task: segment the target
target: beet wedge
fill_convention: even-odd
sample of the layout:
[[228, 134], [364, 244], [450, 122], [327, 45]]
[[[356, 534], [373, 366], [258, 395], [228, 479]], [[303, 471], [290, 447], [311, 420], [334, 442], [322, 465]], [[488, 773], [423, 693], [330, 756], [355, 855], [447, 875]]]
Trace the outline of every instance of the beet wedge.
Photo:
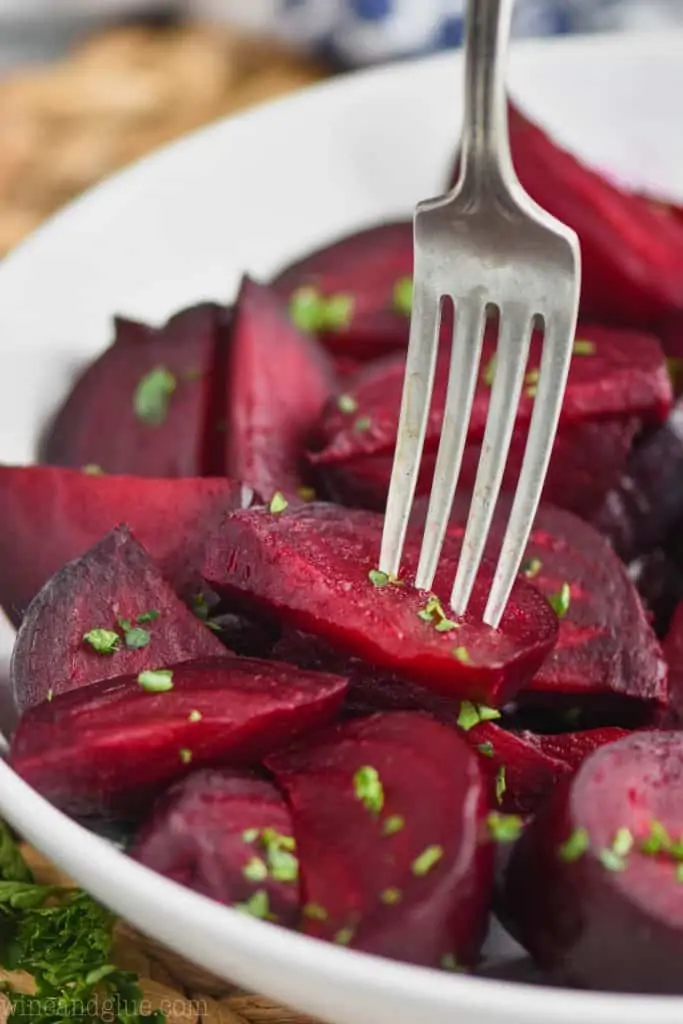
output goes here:
[[[325, 347], [335, 355], [366, 362], [396, 350], [405, 350], [408, 340], [410, 302], [405, 293], [413, 272], [413, 228], [410, 220], [371, 227], [336, 241], [283, 270], [273, 282], [273, 288], [289, 303], [295, 318], [301, 326], [317, 326], [319, 336]], [[332, 300], [331, 313], [326, 315], [324, 303]]]
[[346, 681], [340, 677], [309, 672], [273, 662], [227, 656], [172, 665], [166, 662], [162, 670], [107, 679], [81, 690], [60, 695], [29, 710], [23, 716], [11, 744], [10, 763], [24, 779], [61, 809], [76, 815], [127, 815], [147, 806], [168, 785], [193, 769], [218, 765], [249, 766], [301, 734], [332, 722], [344, 697]]
[[272, 783], [250, 772], [227, 769], [204, 769], [193, 773], [175, 784], [159, 799], [138, 833], [130, 852], [135, 859], [169, 878], [221, 903], [249, 907], [255, 902], [263, 904], [269, 919], [286, 926], [297, 927], [300, 909], [298, 870], [291, 814], [282, 796]]
[[227, 475], [250, 485], [268, 502], [276, 491], [294, 494], [304, 483], [301, 477], [302, 455], [325, 403], [334, 389], [334, 373], [330, 361], [315, 339], [301, 332], [290, 319], [287, 306], [273, 290], [245, 278], [237, 301], [230, 340], [227, 372], [226, 451], [225, 468]]
[[541, 206], [577, 232], [581, 245], [583, 271], [581, 304], [584, 313], [602, 321], [619, 325], [649, 327], [670, 312], [683, 310], [683, 224], [665, 208], [633, 193], [621, 189], [558, 145], [543, 129], [526, 118], [518, 109], [511, 107], [509, 113], [511, 150], [515, 168], [523, 186]]
[[306, 933], [369, 952], [428, 966], [475, 963], [486, 929], [492, 889], [493, 851], [486, 831], [487, 787], [476, 758], [457, 734], [424, 715], [395, 713], [344, 723], [289, 751], [271, 757], [266, 761], [290, 801], [299, 858], [304, 905], [303, 923]]
[[65, 468], [0, 466], [0, 506], [3, 510], [3, 529], [0, 535], [0, 603], [14, 624], [18, 625], [28, 605], [48, 579], [66, 563], [82, 555], [119, 523], [127, 523], [177, 592], [191, 597], [198, 583], [197, 566], [201, 564], [204, 544], [230, 511], [250, 504], [253, 496], [250, 489], [227, 479], [193, 478], [163, 480], [90, 474]]
[[541, 966], [553, 972], [560, 980], [587, 988], [646, 993], [683, 994], [680, 964], [683, 953], [683, 912], [680, 859], [683, 830], [683, 734], [671, 732], [635, 733], [600, 749], [587, 758], [571, 782], [563, 782], [517, 844], [507, 868], [505, 890], [506, 913], [514, 925], [515, 933]]
[[[450, 696], [478, 700], [492, 704], [503, 704], [532, 677], [553, 646], [557, 633], [557, 617], [542, 596], [524, 580], [517, 581], [499, 631], [482, 626], [481, 617], [491, 578], [491, 565], [482, 567], [468, 615], [456, 624], [442, 621], [439, 602], [410, 586], [419, 556], [419, 537], [413, 536], [406, 545], [403, 562], [405, 578], [400, 585], [379, 585], [374, 573], [381, 540], [382, 518], [377, 514], [316, 503], [273, 513], [267, 509], [240, 510], [229, 517], [208, 553], [203, 572], [204, 580], [219, 594], [265, 613], [292, 627], [317, 634], [341, 650], [422, 683], [426, 687]], [[434, 592], [445, 602], [459, 557], [459, 541], [450, 538], [445, 545]]]
[[214, 405], [214, 365], [225, 340], [231, 312], [221, 306], [206, 304], [178, 312], [163, 328], [153, 329], [117, 320], [117, 336], [113, 344], [83, 372], [56, 417], [43, 444], [42, 462], [79, 468], [89, 465], [101, 467], [105, 472], [153, 477], [201, 476], [213, 471], [219, 424], [209, 422]]
[[144, 549], [124, 525], [114, 529], [84, 555], [61, 568], [40, 591], [28, 609], [18, 633], [11, 664], [11, 684], [16, 706], [21, 712], [53, 696], [117, 676], [202, 657], [225, 655], [227, 650], [218, 638], [179, 600]]

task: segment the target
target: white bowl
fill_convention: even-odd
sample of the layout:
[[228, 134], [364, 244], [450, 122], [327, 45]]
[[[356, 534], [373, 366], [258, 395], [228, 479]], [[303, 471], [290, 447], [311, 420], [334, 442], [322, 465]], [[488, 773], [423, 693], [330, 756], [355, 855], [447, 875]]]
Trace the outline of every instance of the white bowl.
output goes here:
[[[41, 424], [63, 394], [75, 364], [96, 354], [107, 342], [113, 312], [160, 319], [186, 303], [207, 298], [229, 300], [243, 270], [266, 275], [284, 261], [333, 236], [381, 218], [405, 214], [417, 200], [439, 191], [452, 155], [460, 113], [460, 57], [447, 56], [348, 77], [192, 135], [112, 179], [53, 219], [0, 265], [0, 350], [5, 368], [0, 377], [0, 462], [31, 461]], [[582, 1024], [680, 1024], [683, 1000], [566, 992], [442, 974], [355, 953], [244, 917], [146, 870], [53, 809], [0, 762], [0, 814], [93, 894], [142, 929], [217, 974], [335, 1024], [488, 1024], [492, 1022]], [[663, 37], [574, 40], [518, 44], [513, 53], [511, 82], [520, 100], [582, 155], [638, 187], [655, 187], [682, 199], [683, 136], [679, 105], [683, 82], [683, 37]]]

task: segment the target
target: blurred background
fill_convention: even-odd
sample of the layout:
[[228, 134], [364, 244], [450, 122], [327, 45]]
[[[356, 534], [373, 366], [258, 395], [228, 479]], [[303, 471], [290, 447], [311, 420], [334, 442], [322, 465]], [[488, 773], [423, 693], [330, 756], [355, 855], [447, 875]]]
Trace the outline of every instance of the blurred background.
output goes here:
[[[0, 0], [0, 256], [7, 251], [57, 208], [111, 172], [190, 129], [348, 69], [458, 46], [462, 39], [464, 0]], [[515, 33], [528, 36], [614, 30], [641, 32], [683, 25], [683, 0], [516, 0]]]

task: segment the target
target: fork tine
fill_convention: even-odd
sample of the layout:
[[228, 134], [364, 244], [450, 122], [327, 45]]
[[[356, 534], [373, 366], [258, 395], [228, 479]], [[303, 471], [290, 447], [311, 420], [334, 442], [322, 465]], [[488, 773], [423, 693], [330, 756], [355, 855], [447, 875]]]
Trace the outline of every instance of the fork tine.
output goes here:
[[398, 575], [408, 522], [414, 497], [431, 401], [435, 373], [441, 312], [438, 297], [427, 284], [423, 273], [419, 273], [416, 264], [414, 276], [414, 290], [409, 342], [395, 453], [388, 495], [381, 547], [379, 567], [383, 573]]
[[451, 606], [456, 614], [463, 614], [466, 610], [483, 555], [506, 463], [525, 374], [532, 329], [532, 315], [528, 308], [510, 304], [500, 310], [500, 327], [496, 358], [495, 375], [475, 485], [458, 567], [451, 597]]
[[487, 310], [481, 301], [458, 301], [456, 306], [445, 412], [420, 557], [415, 583], [416, 587], [426, 590], [431, 589], [436, 571], [460, 473], [478, 375]]
[[546, 323], [544, 345], [540, 367], [538, 386], [523, 462], [511, 511], [494, 578], [484, 614], [484, 622], [497, 629], [503, 613], [523, 556], [539, 502], [558, 424], [566, 382], [570, 367], [576, 321], [576, 315], [564, 317], [555, 316]]

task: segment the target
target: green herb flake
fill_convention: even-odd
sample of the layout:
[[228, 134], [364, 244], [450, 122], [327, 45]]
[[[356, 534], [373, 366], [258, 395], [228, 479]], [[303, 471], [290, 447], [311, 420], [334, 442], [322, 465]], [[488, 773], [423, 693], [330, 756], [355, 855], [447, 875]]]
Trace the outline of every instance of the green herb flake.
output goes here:
[[500, 711], [483, 705], [479, 705], [469, 701], [462, 701], [460, 707], [457, 723], [460, 728], [467, 732], [474, 727], [482, 722], [495, 720], [501, 717]]
[[268, 869], [261, 857], [253, 856], [244, 867], [242, 871], [243, 876], [249, 881], [258, 883], [264, 880], [268, 877]]
[[143, 671], [138, 675], [137, 680], [138, 684], [146, 691], [152, 693], [159, 693], [169, 691], [173, 689], [173, 671], [169, 669], [159, 669], [157, 670], [147, 670]]
[[532, 579], [538, 575], [542, 568], [542, 562], [537, 558], [532, 558], [525, 562], [522, 567], [522, 571], [525, 577]]
[[589, 340], [578, 339], [574, 341], [573, 351], [574, 355], [587, 356], [595, 354], [596, 348], [595, 343]]
[[151, 637], [150, 632], [138, 626], [124, 630], [124, 638], [125, 646], [129, 649], [141, 649], [145, 647], [149, 644]]
[[353, 777], [353, 784], [356, 797], [363, 803], [367, 810], [374, 814], [380, 814], [384, 805], [384, 792], [380, 777], [376, 769], [371, 766], [362, 766], [355, 773]]
[[622, 827], [617, 832], [611, 846], [612, 851], [619, 857], [626, 857], [632, 850], [634, 843], [634, 836], [628, 828]]
[[135, 391], [133, 402], [135, 414], [142, 421], [152, 426], [159, 426], [164, 423], [168, 414], [171, 399], [176, 390], [177, 383], [173, 374], [165, 366], [158, 366], [140, 380]]
[[499, 805], [501, 804], [507, 788], [506, 777], [506, 770], [504, 765], [500, 765], [497, 771], [495, 783], [495, 787], [496, 799]]
[[346, 394], [341, 394], [337, 400], [337, 405], [340, 411], [346, 414], [352, 414], [356, 412], [358, 408], [358, 401], [350, 395]]
[[246, 902], [235, 904], [234, 909], [240, 912], [261, 920], [266, 920], [271, 918], [268, 893], [263, 890], [257, 890]]
[[88, 643], [97, 654], [108, 655], [114, 654], [119, 648], [121, 637], [114, 631], [101, 628], [97, 628], [85, 633], [83, 637], [84, 642]]
[[607, 848], [599, 852], [599, 859], [602, 865], [608, 870], [612, 872], [619, 872], [625, 870], [626, 866], [625, 860], [611, 849]]
[[589, 850], [589, 836], [587, 830], [581, 827], [574, 830], [567, 840], [559, 847], [558, 854], [560, 859], [567, 863], [571, 863], [580, 859]]
[[489, 740], [477, 745], [477, 750], [484, 756], [491, 758], [494, 756], [494, 749], [493, 745]]
[[311, 920], [324, 921], [328, 920], [328, 913], [326, 909], [318, 903], [310, 902], [304, 905], [302, 912], [305, 917]]
[[561, 619], [565, 617], [569, 609], [571, 601], [571, 591], [568, 583], [564, 582], [561, 587], [559, 592], [548, 597], [547, 599], [557, 616]]
[[51, 702], [54, 698], [54, 693], [53, 689], [50, 688], [47, 692], [46, 697], [46, 701]]
[[275, 881], [284, 882], [294, 882], [298, 880], [299, 874], [299, 864], [298, 859], [292, 851], [296, 848], [294, 837], [282, 835], [273, 829], [264, 829], [261, 834], [261, 841], [266, 853], [266, 858], [271, 875]]
[[82, 472], [86, 475], [104, 475], [104, 470], [99, 465], [93, 464], [88, 464], [82, 467]]
[[676, 864], [675, 875], [676, 879], [678, 883], [683, 883], [683, 863]]
[[151, 609], [150, 611], [142, 613], [138, 616], [136, 620], [138, 624], [142, 624], [149, 623], [156, 621], [161, 615], [160, 611], [155, 609]]
[[288, 501], [281, 492], [276, 491], [272, 497], [269, 506], [269, 511], [273, 514], [281, 514], [288, 506]]
[[368, 579], [375, 587], [380, 588], [387, 586], [391, 583], [389, 574], [376, 569], [371, 569], [368, 573]]
[[453, 649], [452, 654], [460, 663], [468, 665], [473, 663], [467, 648], [463, 646], [460, 646]]
[[243, 841], [248, 844], [254, 844], [259, 837], [260, 833], [259, 829], [255, 828], [251, 828], [243, 831], [242, 836]]
[[426, 848], [415, 860], [412, 865], [412, 871], [415, 876], [420, 877], [426, 876], [429, 872], [442, 858], [444, 854], [443, 848], [439, 845], [433, 845]]
[[401, 831], [405, 825], [405, 821], [403, 817], [399, 815], [392, 815], [385, 820], [383, 827], [383, 834], [386, 836], [391, 836]]
[[191, 764], [193, 757], [193, 753], [191, 749], [187, 748], [181, 748], [179, 751], [179, 757], [181, 762], [185, 765]]
[[527, 397], [531, 398], [535, 398], [538, 392], [538, 388], [536, 384], [532, 384], [525, 388], [525, 393]]
[[667, 830], [661, 822], [655, 820], [650, 823], [650, 830], [646, 838], [641, 841], [640, 846], [641, 852], [647, 855], [654, 855], [665, 852], [668, 852], [672, 844], [671, 838]]
[[193, 709], [190, 713], [187, 720], [191, 723], [196, 723], [202, 720], [203, 717], [201, 712], [197, 709]]
[[402, 898], [402, 894], [400, 890], [392, 887], [384, 890], [380, 895], [381, 902], [389, 906], [399, 904]]
[[344, 294], [336, 294], [323, 301], [321, 309], [321, 322], [318, 329], [332, 331], [348, 327], [353, 317], [354, 305], [354, 299], [352, 295]]
[[436, 632], [445, 633], [461, 628], [459, 624], [454, 621], [447, 618], [444, 618], [435, 624], [434, 629], [435, 627]]
[[358, 433], [367, 432], [370, 428], [372, 424], [372, 420], [369, 416], [365, 415], [357, 418], [354, 424], [353, 429]]
[[315, 332], [321, 328], [324, 317], [324, 299], [316, 289], [311, 287], [302, 287], [293, 293], [290, 300], [289, 307], [290, 319], [302, 330], [308, 332]]
[[517, 815], [506, 815], [495, 811], [489, 813], [487, 817], [487, 825], [490, 835], [496, 843], [507, 844], [515, 842], [519, 837], [523, 829], [523, 821], [521, 817]]
[[31, 883], [33, 879], [32, 874], [24, 860], [6, 825], [0, 821], [0, 882], [14, 882]]
[[462, 973], [465, 969], [458, 962], [454, 954], [447, 954], [442, 957], [440, 964], [442, 970], [453, 973]]
[[393, 289], [393, 306], [396, 311], [408, 317], [412, 314], [413, 294], [413, 281], [411, 277], [407, 276], [397, 280]]
[[305, 502], [310, 502], [315, 501], [317, 496], [314, 488], [307, 486], [301, 486], [297, 488], [297, 494], [300, 499]]
[[526, 373], [525, 380], [525, 385], [534, 385], [538, 383], [540, 374], [538, 369], [532, 369]]
[[497, 356], [494, 354], [485, 368], [482, 375], [483, 384], [491, 388], [494, 382], [497, 362]]
[[333, 938], [333, 942], [338, 945], [347, 946], [352, 942], [355, 933], [353, 928], [347, 927], [339, 930]]

